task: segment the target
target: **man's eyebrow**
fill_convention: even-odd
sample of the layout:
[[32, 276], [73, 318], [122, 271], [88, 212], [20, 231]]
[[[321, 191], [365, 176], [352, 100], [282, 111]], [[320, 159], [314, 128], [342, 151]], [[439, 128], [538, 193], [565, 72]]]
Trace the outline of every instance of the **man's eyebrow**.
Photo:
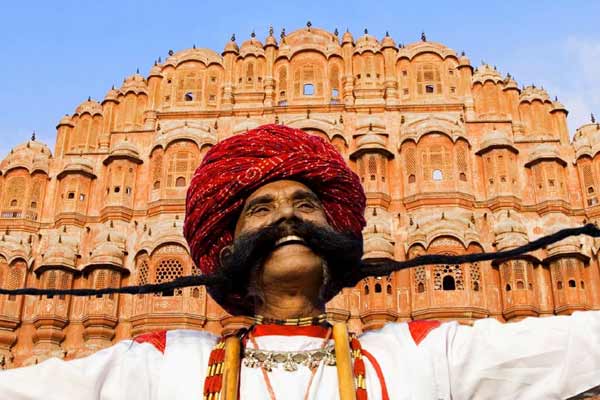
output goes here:
[[321, 204], [321, 202], [319, 198], [312, 192], [305, 190], [301, 189], [297, 189], [291, 196], [292, 200], [309, 199], [319, 204]]
[[259, 204], [264, 204], [269, 203], [274, 201], [274, 197], [271, 195], [267, 194], [265, 195], [259, 196], [249, 201], [244, 208], [244, 210], [247, 210]]

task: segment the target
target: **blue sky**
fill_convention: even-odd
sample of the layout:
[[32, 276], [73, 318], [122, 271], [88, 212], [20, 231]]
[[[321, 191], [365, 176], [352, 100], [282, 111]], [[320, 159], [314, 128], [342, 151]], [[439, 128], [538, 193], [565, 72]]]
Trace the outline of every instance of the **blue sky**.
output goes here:
[[232, 33], [236, 33], [239, 44], [255, 30], [258, 38], [263, 40], [271, 23], [278, 33], [284, 26], [288, 32], [304, 27], [309, 19], [314, 26], [332, 30], [349, 28], [356, 38], [368, 27], [369, 33], [381, 38], [388, 30], [397, 43], [408, 43], [419, 40], [421, 30], [425, 31], [429, 40], [440, 42], [458, 51], [465, 51], [475, 67], [484, 61], [497, 67], [502, 73], [510, 72], [520, 84], [534, 84], [544, 86], [552, 96], [557, 95], [570, 111], [569, 124], [571, 130], [588, 121], [591, 111], [600, 114], [600, 1], [451, 1], [306, 1], [299, 3], [280, 1], [224, 1], [218, 2], [184, 1], [29, 1], [8, 1], [0, 6], [0, 53], [3, 59], [0, 63], [0, 159], [15, 145], [28, 139], [33, 131], [54, 150], [55, 125], [65, 113], [71, 114], [79, 103], [88, 98], [102, 99], [112, 84], [119, 86], [124, 78], [139, 69], [145, 75], [156, 58], [166, 56], [169, 49], [180, 50], [195, 45], [221, 51]]

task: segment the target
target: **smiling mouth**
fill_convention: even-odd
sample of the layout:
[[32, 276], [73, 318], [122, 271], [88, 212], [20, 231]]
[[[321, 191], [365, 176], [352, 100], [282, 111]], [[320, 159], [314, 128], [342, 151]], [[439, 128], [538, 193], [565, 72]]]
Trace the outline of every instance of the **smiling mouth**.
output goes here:
[[301, 237], [294, 235], [290, 235], [283, 237], [278, 240], [274, 243], [276, 248], [284, 245], [293, 244], [306, 244], [306, 243]]

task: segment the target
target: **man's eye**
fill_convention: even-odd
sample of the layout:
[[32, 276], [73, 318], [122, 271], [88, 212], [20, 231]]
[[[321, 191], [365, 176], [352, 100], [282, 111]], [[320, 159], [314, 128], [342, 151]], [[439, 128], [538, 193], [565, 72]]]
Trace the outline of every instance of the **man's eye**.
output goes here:
[[259, 206], [252, 208], [250, 211], [251, 214], [262, 213], [268, 212], [269, 211], [268, 207], [264, 206]]
[[303, 202], [299, 204], [298, 203], [298, 208], [303, 209], [315, 209], [316, 207], [313, 203], [309, 202]]

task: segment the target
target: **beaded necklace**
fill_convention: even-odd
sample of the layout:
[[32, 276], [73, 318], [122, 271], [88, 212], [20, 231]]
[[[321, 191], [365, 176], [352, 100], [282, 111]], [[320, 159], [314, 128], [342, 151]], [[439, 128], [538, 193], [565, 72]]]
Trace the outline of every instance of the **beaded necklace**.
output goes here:
[[[225, 337], [221, 337], [213, 348], [209, 357], [207, 373], [204, 384], [204, 400], [219, 400], [221, 396], [221, 391], [223, 387], [223, 377], [225, 353]], [[351, 356], [353, 363], [354, 386], [355, 386], [357, 400], [368, 400], [366, 386], [365, 367], [361, 344], [354, 335], [350, 339]], [[297, 318], [284, 320], [272, 320], [258, 315], [253, 318], [256, 324], [273, 324], [289, 326], [327, 325], [325, 314], [314, 317]], [[274, 393], [267, 374], [267, 370], [261, 365], [260, 365], [271, 400], [275, 399]], [[312, 372], [305, 395], [306, 400], [317, 368], [313, 365], [309, 366]], [[332, 331], [329, 331], [326, 339], [323, 343], [324, 348], [329, 340]], [[249, 339], [255, 341], [251, 334], [252, 328], [246, 332], [250, 332]], [[257, 350], [258, 347], [254, 341], [254, 346]], [[329, 361], [327, 365], [333, 365]]]

